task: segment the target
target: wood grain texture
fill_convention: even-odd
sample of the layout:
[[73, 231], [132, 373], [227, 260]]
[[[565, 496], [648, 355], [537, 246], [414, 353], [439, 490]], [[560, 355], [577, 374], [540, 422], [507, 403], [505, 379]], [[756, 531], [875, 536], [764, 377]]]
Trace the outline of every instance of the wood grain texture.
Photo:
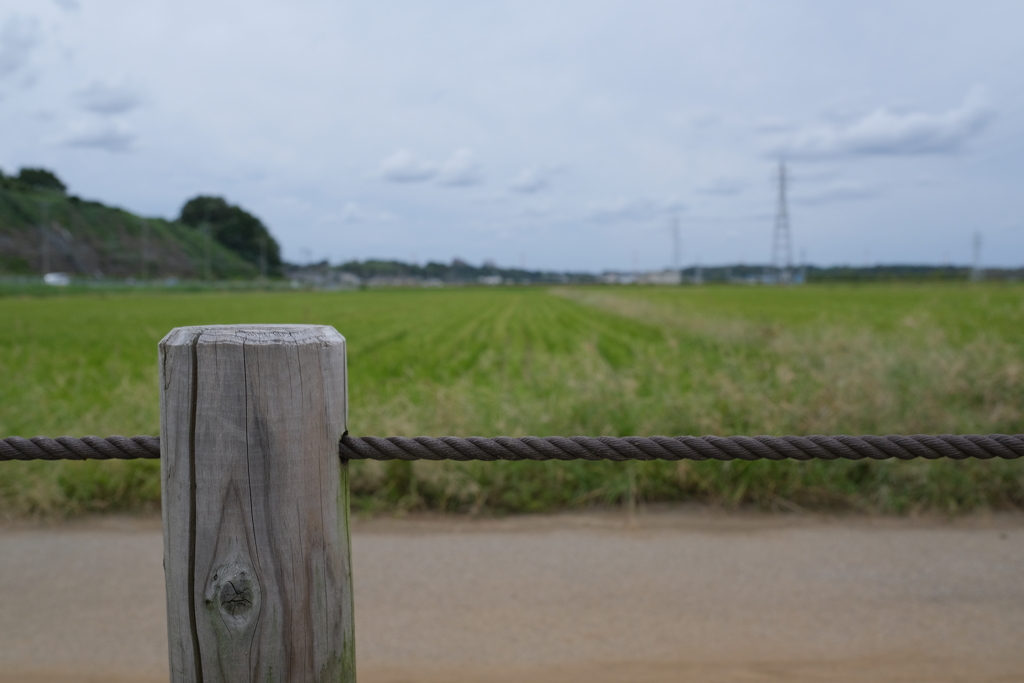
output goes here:
[[346, 427], [345, 341], [333, 328], [318, 326], [253, 326], [178, 327], [161, 342], [162, 456], [164, 495], [165, 569], [167, 580], [171, 682], [260, 681], [355, 681], [347, 473], [338, 456], [338, 442]]

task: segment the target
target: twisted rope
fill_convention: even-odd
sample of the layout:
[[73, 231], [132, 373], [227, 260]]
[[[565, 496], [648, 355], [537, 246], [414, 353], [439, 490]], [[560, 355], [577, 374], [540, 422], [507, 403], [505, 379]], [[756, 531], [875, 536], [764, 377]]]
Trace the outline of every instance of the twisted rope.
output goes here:
[[681, 437], [498, 437], [494, 438], [426, 437], [344, 437], [341, 442], [341, 456], [348, 459], [403, 460], [586, 460], [746, 460], [877, 459], [950, 458], [960, 460], [970, 458], [988, 459], [993, 458], [1015, 459], [1024, 456], [1024, 435], [996, 435], [831, 436]]
[[[546, 460], [734, 460], [891, 459], [937, 458], [965, 459], [1024, 458], [1024, 435], [994, 435], [785, 436], [681, 437], [468, 437], [343, 437], [339, 446], [340, 456], [344, 459], [493, 461]], [[0, 440], [0, 460], [59, 460], [160, 458], [159, 438], [150, 436], [73, 437], [63, 436], [55, 439], [10, 437]]]
[[116, 435], [105, 438], [90, 436], [79, 438], [64, 436], [53, 439], [45, 437], [34, 437], [30, 439], [19, 437], [11, 437], [0, 439], [0, 461], [9, 460], [52, 460], [119, 459], [160, 458], [159, 438], [150, 436], [135, 436], [130, 438]]

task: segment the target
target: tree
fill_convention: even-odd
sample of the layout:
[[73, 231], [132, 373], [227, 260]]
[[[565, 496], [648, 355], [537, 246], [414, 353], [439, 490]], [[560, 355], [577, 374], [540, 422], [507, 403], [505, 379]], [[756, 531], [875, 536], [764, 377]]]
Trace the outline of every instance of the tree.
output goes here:
[[42, 168], [21, 168], [15, 180], [28, 187], [34, 189], [44, 189], [55, 190], [63, 193], [67, 190], [65, 184], [52, 172]]
[[217, 241], [257, 266], [260, 264], [261, 253], [265, 253], [268, 275], [281, 275], [280, 246], [263, 223], [256, 217], [238, 206], [230, 204], [221, 197], [200, 195], [186, 202], [180, 213], [178, 221], [196, 229], [207, 223], [210, 227], [211, 234]]

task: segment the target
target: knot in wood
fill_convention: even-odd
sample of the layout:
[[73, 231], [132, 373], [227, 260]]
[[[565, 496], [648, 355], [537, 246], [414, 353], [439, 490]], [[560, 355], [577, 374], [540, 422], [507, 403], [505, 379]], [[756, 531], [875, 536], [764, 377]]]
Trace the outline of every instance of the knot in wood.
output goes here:
[[221, 610], [235, 618], [244, 617], [253, 607], [253, 592], [251, 582], [248, 578], [237, 578], [225, 583], [221, 588], [219, 597]]
[[259, 608], [259, 584], [253, 579], [250, 569], [239, 563], [232, 563], [217, 570], [214, 574], [205, 594], [205, 600], [208, 610], [219, 612], [224, 623], [233, 628], [244, 628]]

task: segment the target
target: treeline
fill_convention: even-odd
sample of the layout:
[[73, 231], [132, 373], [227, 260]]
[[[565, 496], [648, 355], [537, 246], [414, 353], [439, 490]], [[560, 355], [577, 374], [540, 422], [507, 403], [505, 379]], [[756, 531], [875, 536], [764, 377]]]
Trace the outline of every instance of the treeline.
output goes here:
[[[492, 282], [497, 283], [497, 278], [507, 283], [533, 284], [595, 281], [595, 276], [584, 273], [560, 272], [507, 268], [503, 268], [491, 263], [475, 266], [457, 258], [449, 263], [432, 261], [422, 265], [406, 263], [395, 260], [372, 259], [363, 261], [351, 260], [328, 268], [340, 273], [348, 273], [368, 282], [387, 279], [413, 279], [446, 283]], [[329, 267], [324, 263], [305, 267], [314, 269]]]
[[893, 264], [858, 267], [852, 266], [838, 266], [826, 268], [807, 267], [807, 278], [809, 282], [873, 282], [896, 281], [920, 281], [924, 282], [945, 281], [964, 281], [974, 277], [991, 280], [1010, 280], [1024, 278], [1024, 269], [1008, 269], [996, 268], [980, 269], [976, 274], [971, 267], [951, 265], [923, 265]]
[[18, 191], [50, 190], [62, 193], [66, 192], [66, 186], [54, 173], [42, 168], [26, 168], [20, 169], [17, 175], [7, 177], [0, 168], [0, 187], [11, 190]]
[[[971, 267], [956, 265], [891, 264], [887, 265], [858, 266], [846, 265], [824, 267], [807, 265], [793, 267], [789, 272], [789, 281], [797, 283], [857, 282], [918, 281], [922, 282], [963, 281], [973, 279], [996, 280], [1015, 280], [1024, 279], [1024, 269], [988, 268], [975, 272]], [[736, 264], [724, 266], [702, 267], [694, 266], [682, 269], [683, 283], [747, 283], [751, 284], [774, 283], [784, 278], [775, 267], [762, 265]]]
[[200, 195], [185, 203], [177, 221], [194, 229], [209, 229], [213, 238], [259, 268], [263, 276], [281, 276], [283, 264], [280, 253], [280, 247], [267, 228], [257, 217], [238, 206], [230, 204], [221, 197]]
[[897, 265], [881, 265], [866, 267], [841, 266], [829, 267], [806, 266], [791, 269], [787, 278], [776, 269], [768, 266], [743, 264], [707, 267], [689, 267], [681, 270], [678, 278], [667, 277], [671, 270], [643, 273], [610, 271], [599, 274], [580, 272], [563, 272], [502, 268], [490, 263], [474, 266], [457, 258], [450, 263], [430, 262], [423, 265], [383, 259], [355, 260], [333, 265], [326, 261], [302, 265], [287, 264], [284, 268], [285, 277], [316, 287], [386, 286], [426, 286], [444, 284], [592, 284], [669, 286], [674, 285], [723, 284], [773, 285], [781, 282], [792, 284], [842, 282], [953, 282], [973, 279], [1013, 281], [1024, 278], [1024, 269], [988, 269], [975, 274], [971, 268], [959, 266]]

